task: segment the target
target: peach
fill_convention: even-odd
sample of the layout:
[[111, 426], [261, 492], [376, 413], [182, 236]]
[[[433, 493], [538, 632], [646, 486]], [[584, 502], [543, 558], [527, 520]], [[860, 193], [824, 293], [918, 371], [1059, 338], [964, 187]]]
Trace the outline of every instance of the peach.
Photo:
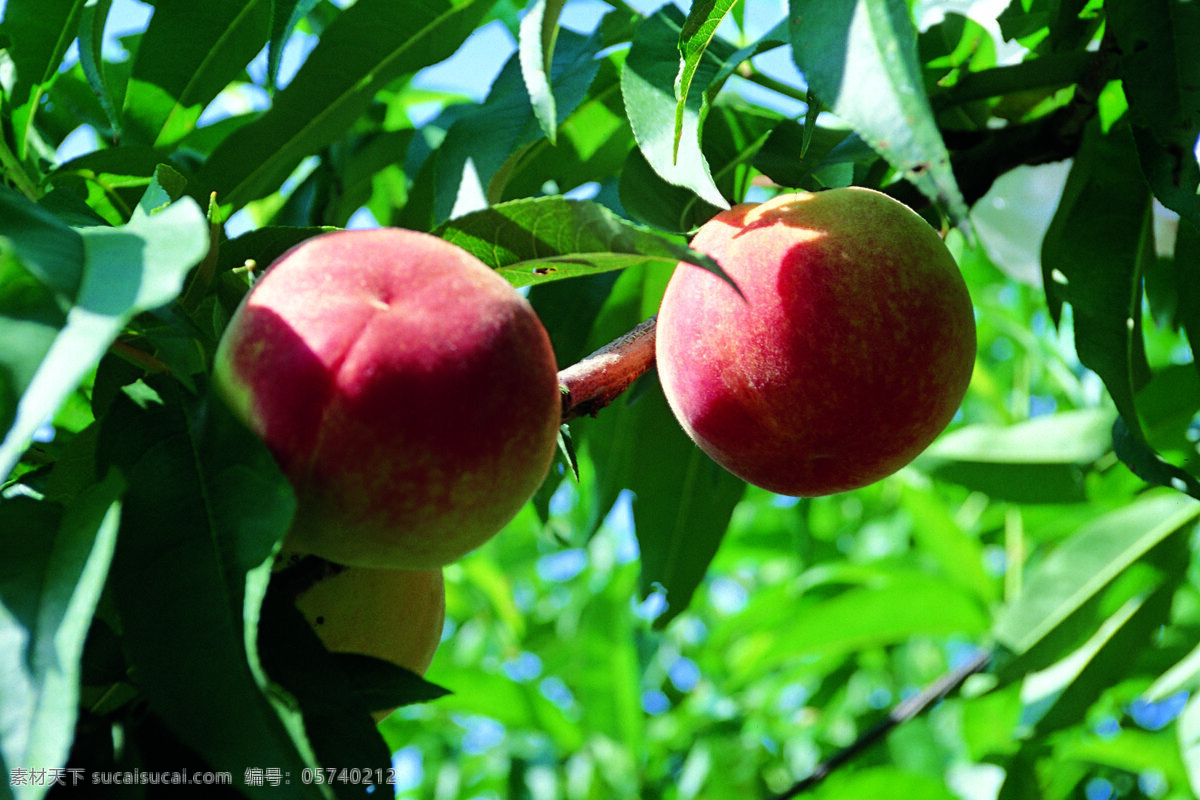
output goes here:
[[785, 194], [761, 204], [742, 204], [719, 214], [700, 228], [691, 245], [716, 260], [742, 293], [716, 274], [682, 263], [673, 274], [663, 298], [657, 324], [656, 361], [665, 396], [685, 431], [716, 462], [751, 484], [788, 496], [820, 496], [859, 488], [894, 473], [922, 452], [950, 422], [964, 397], [974, 366], [976, 335], [971, 299], [956, 263], [935, 230], [907, 206], [879, 192], [855, 187], [818, 192]]
[[[389, 661], [420, 675], [425, 675], [439, 645], [445, 618], [445, 594], [442, 570], [405, 570], [350, 567], [317, 583], [297, 598], [296, 605], [331, 652], [364, 654]], [[395, 709], [375, 711], [376, 722], [383, 719]]]
[[554, 455], [561, 411], [555, 359], [549, 338], [529, 303], [495, 272], [461, 248], [432, 235], [398, 229], [329, 232], [303, 242], [277, 259], [250, 291], [232, 318], [216, 350], [213, 389], [253, 431], [261, 435], [297, 492], [297, 515], [286, 541], [287, 549], [348, 565], [418, 569], [440, 568], [476, 548], [505, 526], [542, 483]]

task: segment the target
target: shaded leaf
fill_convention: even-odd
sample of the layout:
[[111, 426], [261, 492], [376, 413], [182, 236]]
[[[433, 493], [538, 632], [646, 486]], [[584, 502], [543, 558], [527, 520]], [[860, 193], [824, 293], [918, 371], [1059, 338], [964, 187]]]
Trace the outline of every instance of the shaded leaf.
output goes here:
[[[138, 383], [122, 392], [103, 418], [97, 463], [119, 466], [129, 479], [113, 572], [112, 592], [121, 618], [126, 652], [139, 690], [168, 727], [217, 770], [229, 771], [240, 781], [248, 769], [270, 764], [294, 775], [316, 766], [299, 718], [271, 688], [255, 653], [260, 604], [270, 576], [271, 554], [290, 524], [296, 506], [290, 487], [264, 445], [218, 402], [184, 396], [176, 383], [161, 381], [154, 388]], [[291, 790], [304, 797], [329, 797], [329, 789], [298, 783]], [[248, 796], [268, 796], [272, 787], [242, 785]]]
[[[526, 149], [544, 141], [544, 133], [523, 84], [519, 53], [510, 58], [493, 84], [483, 105], [463, 111], [450, 128], [437, 154], [435, 218], [439, 220], [478, 210], [502, 196], [508, 177], [525, 157]], [[556, 88], [556, 126], [582, 101], [599, 69], [596, 53], [602, 42], [597, 35], [586, 37], [564, 29], [558, 34], [552, 78]]]
[[1129, 655], [1148, 646], [1154, 634], [1167, 619], [1175, 585], [1157, 588], [1148, 595], [1129, 600], [1108, 619], [1082, 647], [1058, 665], [1026, 680], [1022, 695], [1028, 705], [1025, 715], [1025, 724], [1035, 726], [1038, 735], [1043, 735], [1083, 721], [1089, 708], [1106, 689], [1116, 683], [1133, 669], [1134, 661]]
[[656, 381], [638, 401], [633, 429], [633, 468], [627, 488], [634, 493], [633, 513], [641, 563], [640, 589], [643, 598], [660, 591], [666, 602], [664, 613], [653, 621], [660, 630], [687, 608], [722, 540], [735, 507], [745, 492], [746, 484], [717, 465], [686, 436], [675, 419]]
[[1102, 378], [1122, 417], [1135, 435], [1141, 435], [1134, 395], [1150, 378], [1142, 337], [1140, 276], [1147, 261], [1153, 257], [1151, 233], [1151, 196], [1139, 171], [1132, 136], [1126, 126], [1116, 126], [1105, 136], [1096, 121], [1089, 125], [1072, 167], [1059, 204], [1042, 244], [1042, 270], [1048, 305], [1057, 323], [1064, 302], [1071, 304], [1076, 347], [1080, 361]]
[[10, 43], [6, 49], [15, 69], [13, 128], [16, 136], [17, 156], [25, 159], [34, 136], [34, 118], [41, 107], [41, 100], [53, 82], [68, 48], [75, 39], [85, 0], [8, 0], [3, 9], [3, 20], [0, 24], [0, 34], [9, 38]]
[[720, 272], [714, 261], [679, 243], [622, 219], [604, 207], [590, 201], [574, 201], [557, 196], [511, 201], [453, 219], [436, 228], [434, 233], [471, 253], [496, 270], [515, 286], [526, 286], [569, 277], [595, 274], [651, 262], [674, 264], [685, 261]]
[[78, 40], [80, 64], [88, 83], [91, 87], [107, 118], [115, 139], [119, 139], [121, 134], [121, 118], [118, 106], [122, 103], [110, 83], [108, 70], [102, 56], [104, 32], [113, 0], [97, 0], [85, 4], [81, 14]]
[[917, 56], [917, 37], [907, 4], [901, 0], [789, 0], [793, 57], [805, 76], [809, 86], [827, 109], [848, 122], [864, 140], [927, 196], [939, 204], [956, 224], [964, 223], [968, 211], [950, 166], [948, 154], [925, 91], [921, 65]]
[[1141, 166], [1157, 198], [1194, 225], [1200, 225], [1200, 202], [1197, 198], [1200, 174], [1194, 147], [1200, 132], [1200, 62], [1193, 56], [1200, 48], [1200, 9], [1193, 3], [1180, 0], [1155, 0], [1148, 2], [1114, 0], [1105, 4], [1107, 24], [1120, 50], [1119, 71], [1130, 111], [1134, 137]]
[[[24, 497], [0, 503], [0, 542], [6, 555], [0, 564], [0, 693], [6, 723], [0, 730], [0, 760], [9, 765], [41, 770], [64, 768], [74, 738], [80, 691], [80, 665], [84, 643], [104, 585], [115, 546], [124, 480], [114, 473], [108, 479], [85, 490], [66, 508]], [[41, 798], [53, 783], [12, 785], [12, 797]]]
[[295, 29], [302, 19], [319, 4], [321, 0], [275, 0], [274, 5], [268, 50], [267, 73], [267, 86], [273, 91], [276, 87], [284, 48]]
[[[390, 765], [390, 754], [370, 715], [369, 711], [401, 705], [397, 702], [386, 706], [369, 703], [367, 695], [358, 691], [343, 664], [344, 654], [330, 653], [293, 603], [276, 592], [268, 591], [263, 603], [259, 621], [258, 646], [264, 670], [298, 703], [315, 756], [324, 769], [380, 769], [385, 775]], [[329, 782], [338, 797], [363, 796], [363, 787], [345, 783]]]

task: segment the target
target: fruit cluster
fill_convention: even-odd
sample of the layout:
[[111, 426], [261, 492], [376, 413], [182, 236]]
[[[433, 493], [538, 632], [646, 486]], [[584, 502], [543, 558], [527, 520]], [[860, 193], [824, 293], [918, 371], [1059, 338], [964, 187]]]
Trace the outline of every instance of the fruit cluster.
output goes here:
[[[470, 253], [432, 235], [397, 229], [330, 232], [308, 240], [280, 257], [249, 292], [221, 339], [214, 372], [214, 390], [267, 445], [296, 490], [299, 510], [284, 547], [347, 567], [300, 596], [297, 603], [331, 650], [372, 654], [424, 673], [440, 639], [445, 606], [441, 569], [480, 545], [506, 525], [544, 480], [554, 455], [562, 408], [557, 366], [549, 338], [528, 301]], [[683, 429], [713, 459], [748, 482], [786, 495], [811, 496], [851, 490], [893, 473], [917, 456], [948, 424], [966, 391], [974, 363], [975, 333], [971, 303], [957, 266], [935, 231], [909, 208], [876, 191], [848, 188], [736, 206], [703, 225], [691, 244], [721, 265], [724, 276], [682, 263], [666, 289], [657, 323], [656, 360], [664, 392]]]

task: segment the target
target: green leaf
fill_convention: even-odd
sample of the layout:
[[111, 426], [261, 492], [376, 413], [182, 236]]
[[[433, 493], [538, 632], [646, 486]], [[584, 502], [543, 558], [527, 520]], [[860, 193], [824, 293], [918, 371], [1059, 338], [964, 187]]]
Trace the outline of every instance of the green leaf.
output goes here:
[[703, 98], [694, 95], [687, 101], [680, 125], [680, 134], [676, 138], [676, 79], [679, 74], [678, 46], [685, 22], [682, 12], [669, 4], [640, 25], [622, 71], [621, 86], [627, 115], [639, 148], [649, 165], [668, 183], [688, 189], [715, 207], [728, 208], [729, 204], [716, 185], [701, 147], [703, 119], [707, 111]]
[[794, 59], [823, 105], [845, 121], [899, 172], [944, 209], [956, 224], [966, 223], [967, 209], [950, 166], [948, 154], [925, 91], [922, 70], [917, 54], [917, 37], [907, 4], [901, 0], [790, 0], [790, 16]]
[[272, 18], [270, 41], [268, 49], [267, 86], [273, 91], [276, 87], [284, 48], [299, 22], [319, 4], [320, 0], [275, 0]]
[[[136, 684], [155, 714], [214, 769], [231, 772], [239, 782], [250, 768], [272, 765], [295, 776], [316, 766], [299, 717], [270, 684], [259, 663], [256, 646], [260, 605], [270, 576], [271, 555], [290, 524], [296, 506], [292, 490], [261, 441], [239, 423], [219, 401], [185, 396], [177, 384], [163, 379], [153, 387], [138, 383], [119, 394], [102, 420], [97, 464], [118, 466], [129, 479], [113, 572], [112, 590], [122, 624], [125, 649]], [[291, 790], [304, 797], [329, 797], [329, 790], [297, 782]], [[271, 786], [242, 785], [249, 797], [268, 797]]]
[[1025, 711], [1025, 722], [1034, 726], [1038, 735], [1042, 736], [1082, 721], [1091, 706], [1105, 690], [1130, 673], [1136, 663], [1129, 654], [1148, 648], [1154, 635], [1168, 619], [1175, 585], [1169, 584], [1147, 595], [1130, 599], [1108, 618], [1084, 645], [1053, 668], [1027, 678], [1021, 694], [1029, 707]]
[[940, 437], [918, 460], [918, 466], [933, 477], [984, 492], [993, 498], [1028, 503], [1087, 501], [1086, 471], [1112, 449], [1113, 413], [1103, 409], [1084, 409], [1039, 417], [1013, 425], [976, 424], [957, 429]]
[[896, 766], [873, 766], [851, 771], [840, 772], [827, 780], [812, 794], [813, 800], [862, 800], [866, 798], [902, 797], [908, 800], [955, 800], [959, 795], [950, 791], [940, 777], [912, 772]]
[[1151, 208], [1151, 197], [1140, 171], [1132, 137], [1127, 126], [1119, 125], [1104, 135], [1097, 120], [1090, 123], [1070, 171], [1061, 199], [1042, 244], [1042, 270], [1048, 305], [1057, 323], [1064, 302], [1072, 305], [1076, 349], [1081, 362], [1100, 376], [1130, 430], [1141, 436], [1134, 395], [1150, 378], [1142, 338], [1140, 277], [1146, 264], [1153, 258]]
[[1194, 695], [1188, 702], [1176, 725], [1176, 734], [1181, 754], [1187, 771], [1190, 787], [1194, 794], [1200, 795], [1200, 695]]
[[241, 75], [246, 66], [268, 41], [272, 11], [271, 0], [210, 0], [200, 5], [188, 0], [157, 0], [154, 13], [139, 43], [125, 99], [124, 128], [127, 134], [146, 144], [164, 146], [177, 142], [193, 130], [202, 112], [219, 93]]
[[1119, 71], [1131, 114], [1134, 136], [1141, 165], [1157, 199], [1194, 225], [1200, 225], [1200, 202], [1197, 198], [1200, 171], [1195, 154], [1195, 144], [1200, 132], [1200, 61], [1194, 57], [1200, 46], [1200, 8], [1185, 0], [1154, 0], [1147, 2], [1128, 0], [1113, 0], [1106, 3], [1107, 27], [1115, 39], [1120, 52]]
[[0, 25], [0, 34], [9, 38], [12, 44], [6, 48], [16, 72], [12, 95], [14, 99], [13, 127], [16, 136], [17, 156], [22, 159], [27, 156], [31, 141], [35, 137], [34, 118], [42, 104], [42, 99], [58, 73], [58, 69], [69, 47], [75, 39], [85, 0], [9, 0], [3, 10], [3, 21]]
[[554, 93], [550, 78], [555, 44], [558, 32], [558, 19], [567, 0], [533, 0], [526, 9], [519, 28], [518, 49], [521, 71], [534, 113], [547, 138], [552, 144], [556, 142], [558, 118]]
[[[11, 387], [22, 394], [15, 418], [0, 446], [0, 475], [8, 475], [39, 425], [59, 408], [62, 402], [99, 360], [124, 327], [137, 313], [167, 304], [179, 294], [186, 274], [206, 253], [210, 237], [204, 215], [192, 200], [184, 199], [151, 216], [138, 217], [121, 228], [86, 228], [78, 233], [67, 229], [62, 244], [70, 250], [77, 247], [81, 235], [84, 255], [78, 291], [71, 298], [63, 318], [51, 319], [44, 295], [36, 304], [37, 314], [16, 320], [0, 318], [0, 336], [16, 335], [33, 323], [43, 346], [53, 333], [53, 341], [44, 349], [35, 346], [34, 352], [20, 350], [15, 370], [19, 384]], [[64, 294], [73, 275], [36, 275], [44, 290]], [[57, 229], [42, 219], [37, 229], [42, 237]], [[43, 291], [26, 282], [30, 292]], [[28, 372], [36, 361], [35, 373]]]
[[790, 598], [789, 613], [772, 619], [769, 630], [747, 630], [741, 641], [732, 643], [730, 656], [739, 672], [756, 675], [772, 671], [793, 660], [816, 657], [841, 658], [863, 650], [902, 643], [920, 635], [945, 636], [957, 634], [975, 636], [987, 630], [988, 616], [977, 601], [951, 582], [926, 573], [898, 572], [884, 572], [862, 585], [842, 592], [828, 599], [804, 603], [802, 599]]
[[236, 130], [216, 148], [193, 182], [200, 194], [217, 191], [220, 203], [236, 208], [276, 190], [301, 160], [341, 136], [363, 114], [378, 90], [398, 78], [449, 57], [461, 45], [492, 4], [487, 0], [469, 0], [455, 4], [447, 0], [426, 0], [401, 4], [388, 0], [360, 0], [342, 12], [329, 25], [293, 80], [275, 97], [272, 107], [260, 118]]
[[970, 593], [986, 608], [999, 600], [997, 583], [986, 571], [983, 545], [978, 538], [969, 534], [954, 518], [942, 499], [932, 491], [922, 491], [912, 486], [904, 485], [901, 491], [901, 502], [913, 518], [913, 538], [916, 545], [935, 559], [945, 577]]
[[[80, 690], [80, 666], [84, 644], [107, 575], [115, 546], [124, 480], [114, 472], [106, 480], [83, 491], [66, 508], [25, 497], [0, 502], [0, 544], [6, 555], [0, 565], [0, 684], [0, 716], [7, 722], [0, 730], [0, 761], [12, 767], [53, 770], [65, 767], [75, 732]], [[52, 784], [12, 786], [12, 797], [41, 798]]]
[[597, 203], [554, 196], [511, 201], [453, 219], [436, 228], [434, 233], [475, 255], [518, 287], [570, 277], [595, 274], [651, 262], [674, 264], [685, 261], [719, 272], [715, 262], [683, 245], [627, 221]]
[[[264, 671], [298, 703], [313, 750], [322, 767], [328, 769], [361, 769], [382, 770], [385, 775], [390, 765], [390, 754], [369, 713], [389, 706], [368, 704], [367, 697], [357, 691], [342, 660], [346, 655], [330, 653], [291, 600], [274, 591], [268, 591], [263, 603], [259, 622], [258, 647]], [[329, 782], [338, 797], [362, 796], [362, 787], [344, 783]], [[385, 661], [387, 667], [401, 669]]]
[[[519, 53], [510, 58], [493, 84], [484, 104], [464, 111], [450, 128], [437, 154], [435, 218], [439, 220], [476, 210], [502, 197], [509, 176], [532, 150], [545, 140], [522, 80]], [[602, 43], [598, 36], [585, 37], [565, 29], [559, 33], [552, 76], [557, 92], [557, 123], [566, 117], [584, 98], [599, 69], [596, 53]]]
[[997, 641], [1019, 656], [1030, 650], [1106, 587], [1131, 565], [1172, 534], [1193, 523], [1200, 513], [1200, 504], [1174, 493], [1154, 492], [1143, 496], [1129, 505], [1106, 514], [1083, 527], [1051, 552], [1028, 577], [1019, 597], [999, 614], [992, 630]]
[[653, 621], [656, 628], [662, 629], [687, 608], [722, 540], [734, 509], [746, 490], [746, 484], [717, 465], [685, 435], [673, 415], [656, 381], [638, 400], [633, 429], [627, 434], [633, 437], [633, 468], [627, 488], [634, 493], [633, 513], [641, 563], [640, 589], [643, 597], [662, 591], [666, 602], [664, 613]]
[[[1185, 223], [1180, 225], [1177, 232], [1174, 255], [1175, 275], [1175, 285], [1178, 321], [1185, 333], [1193, 354], [1200, 352], [1200, 230], [1197, 226]], [[1193, 368], [1198, 366], [1193, 356]]]
[[718, 28], [737, 0], [700, 0], [692, 4], [682, 28], [678, 43], [681, 59], [675, 92], [676, 96], [674, 138], [675, 157], [678, 157], [679, 144], [684, 131], [692, 85], [695, 79], [710, 45], [714, 42]]
[[119, 139], [122, 131], [120, 113], [118, 109], [119, 101], [110, 82], [102, 55], [104, 30], [107, 23], [112, 0], [94, 0], [85, 4], [81, 14], [78, 38], [80, 65], [87, 79], [111, 126], [114, 140]]

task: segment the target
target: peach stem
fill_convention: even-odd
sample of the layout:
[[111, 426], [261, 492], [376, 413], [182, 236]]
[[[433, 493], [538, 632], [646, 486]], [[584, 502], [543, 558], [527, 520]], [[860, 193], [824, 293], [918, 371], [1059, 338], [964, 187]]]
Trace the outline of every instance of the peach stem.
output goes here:
[[625, 334], [575, 364], [560, 371], [558, 377], [562, 395], [562, 421], [566, 422], [586, 415], [595, 416], [598, 411], [608, 405], [654, 364], [655, 354], [656, 314]]

